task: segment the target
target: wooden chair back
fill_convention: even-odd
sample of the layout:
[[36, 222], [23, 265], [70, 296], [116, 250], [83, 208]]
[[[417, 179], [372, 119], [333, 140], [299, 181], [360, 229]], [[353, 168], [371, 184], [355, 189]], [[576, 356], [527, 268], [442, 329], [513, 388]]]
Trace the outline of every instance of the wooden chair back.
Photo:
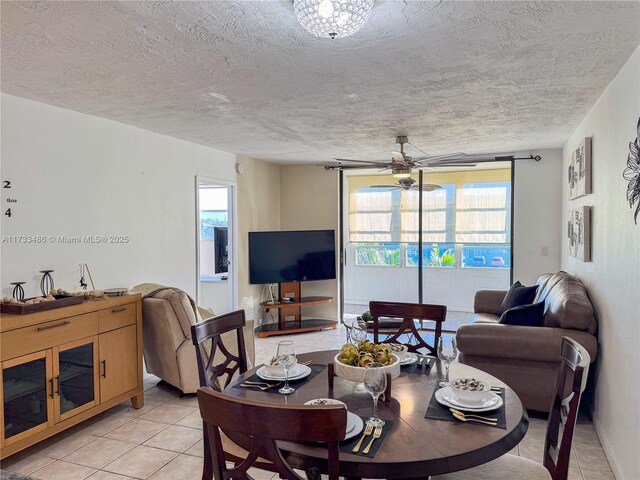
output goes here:
[[[379, 335], [382, 330], [391, 334], [385, 341], [392, 343], [400, 343], [399, 338], [403, 335], [413, 335], [415, 344], [407, 344], [409, 351], [414, 352], [421, 348], [426, 348], [431, 354], [436, 355], [437, 343], [442, 331], [442, 323], [446, 320], [447, 307], [443, 305], [372, 301], [369, 304], [369, 309], [373, 319], [373, 334], [375, 343], [379, 343]], [[435, 337], [433, 345], [429, 345], [422, 337], [416, 328], [414, 320], [429, 320], [435, 322]], [[390, 328], [381, 327], [379, 319], [383, 317], [401, 319]]]
[[550, 411], [545, 441], [543, 464], [550, 473], [553, 480], [566, 480], [568, 476], [569, 461], [572, 442], [581, 396], [586, 387], [590, 360], [588, 352], [577, 342], [567, 337], [563, 337], [561, 349], [561, 363]]
[[[239, 310], [210, 318], [191, 326], [192, 340], [196, 349], [196, 356], [201, 386], [205, 386], [221, 392], [229, 384], [236, 373], [242, 374], [247, 371], [247, 362], [243, 329], [246, 323], [244, 310]], [[229, 348], [224, 345], [222, 338], [223, 333], [236, 331], [237, 354], [231, 353]], [[222, 354], [223, 360], [216, 364], [215, 359], [217, 351]], [[210, 339], [210, 351], [206, 352], [209, 346]]]
[[[247, 472], [256, 462], [259, 457], [271, 461], [280, 478], [288, 480], [303, 480], [284, 459], [275, 442], [279, 441], [304, 442], [328, 442], [328, 466], [329, 480], [339, 480], [339, 442], [346, 434], [347, 410], [341, 405], [306, 406], [292, 405], [277, 405], [231, 397], [207, 388], [200, 388], [197, 393], [200, 411], [210, 440], [210, 451], [216, 480], [238, 479], [243, 480], [253, 480]], [[220, 434], [220, 430], [227, 431], [250, 437], [252, 441], [246, 458], [232, 468], [227, 467]]]

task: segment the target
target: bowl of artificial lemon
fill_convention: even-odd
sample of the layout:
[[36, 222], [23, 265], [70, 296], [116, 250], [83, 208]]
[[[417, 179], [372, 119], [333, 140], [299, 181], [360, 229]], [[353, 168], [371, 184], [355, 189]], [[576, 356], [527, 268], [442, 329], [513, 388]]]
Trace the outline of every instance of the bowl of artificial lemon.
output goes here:
[[392, 379], [397, 378], [400, 374], [400, 362], [398, 356], [391, 352], [391, 347], [386, 343], [374, 344], [367, 339], [357, 344], [347, 344], [343, 345], [340, 351], [334, 358], [334, 364], [335, 374], [343, 379], [355, 382], [364, 382], [365, 378], [365, 366], [369, 363], [374, 362], [381, 363], [384, 367], [386, 373], [390, 374]]

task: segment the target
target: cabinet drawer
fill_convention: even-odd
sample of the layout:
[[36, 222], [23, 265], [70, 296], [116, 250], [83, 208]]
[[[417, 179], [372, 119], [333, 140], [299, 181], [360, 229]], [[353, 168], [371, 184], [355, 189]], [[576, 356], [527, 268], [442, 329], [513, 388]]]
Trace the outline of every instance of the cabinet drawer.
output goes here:
[[112, 330], [136, 323], [136, 312], [137, 310], [135, 302], [130, 304], [122, 305], [99, 311], [99, 329], [100, 333]]
[[46, 349], [61, 344], [98, 334], [98, 314], [94, 312], [87, 314], [70, 317], [5, 332], [1, 336], [0, 346], [2, 360], [10, 359], [21, 355]]

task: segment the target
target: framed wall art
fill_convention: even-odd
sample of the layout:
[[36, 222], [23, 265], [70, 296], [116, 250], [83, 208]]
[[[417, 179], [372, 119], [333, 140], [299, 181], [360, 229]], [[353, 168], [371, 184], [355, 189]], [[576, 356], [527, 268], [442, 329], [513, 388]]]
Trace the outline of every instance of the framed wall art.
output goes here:
[[568, 229], [567, 233], [568, 237], [568, 254], [585, 262], [591, 262], [591, 231], [590, 206], [582, 206], [569, 211]]
[[591, 137], [585, 137], [583, 141], [574, 149], [570, 152], [568, 162], [568, 171], [569, 199], [574, 199], [591, 193], [591, 168], [592, 158]]

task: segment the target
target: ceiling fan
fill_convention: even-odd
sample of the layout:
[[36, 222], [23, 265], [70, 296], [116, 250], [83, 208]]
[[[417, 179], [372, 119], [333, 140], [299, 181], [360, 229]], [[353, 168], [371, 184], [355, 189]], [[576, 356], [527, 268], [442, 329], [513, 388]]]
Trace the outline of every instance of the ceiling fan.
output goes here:
[[385, 170], [390, 169], [395, 178], [408, 178], [414, 169], [446, 167], [473, 167], [480, 163], [484, 163], [497, 161], [532, 160], [538, 161], [542, 158], [538, 155], [526, 157], [517, 157], [513, 154], [480, 154], [470, 155], [460, 152], [434, 156], [425, 155], [424, 157], [414, 158], [405, 153], [405, 145], [410, 145], [423, 153], [422, 151], [410, 143], [407, 136], [396, 136], [396, 143], [400, 145], [400, 151], [392, 151], [391, 160], [372, 161], [336, 158], [334, 163], [324, 165], [325, 170], [344, 170], [377, 168]]
[[[399, 178], [397, 183], [389, 185], [373, 185], [369, 188], [382, 188], [390, 190], [398, 189], [405, 190], [418, 191], [419, 187], [415, 179], [408, 177]], [[423, 184], [422, 189], [425, 192], [430, 192], [442, 188], [440, 185], [434, 184]]]

